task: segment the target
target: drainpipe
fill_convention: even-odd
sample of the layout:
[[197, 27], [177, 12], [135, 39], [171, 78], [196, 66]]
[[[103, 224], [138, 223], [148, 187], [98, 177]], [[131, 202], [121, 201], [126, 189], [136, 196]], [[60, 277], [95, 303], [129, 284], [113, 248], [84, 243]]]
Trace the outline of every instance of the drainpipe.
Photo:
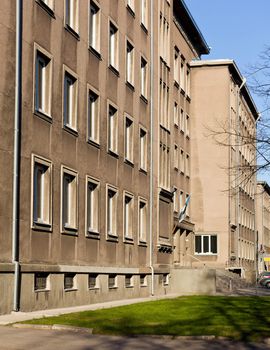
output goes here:
[[154, 51], [154, 37], [153, 33], [154, 27], [154, 0], [151, 0], [151, 10], [150, 19], [151, 23], [150, 24], [151, 29], [150, 44], [150, 204], [149, 227], [149, 231], [150, 259], [149, 263], [151, 271], [151, 295], [154, 296], [154, 278], [153, 255], [153, 200], [153, 120], [154, 120], [153, 116], [154, 110], [153, 112], [153, 107], [154, 91], [153, 87], [154, 83], [154, 67], [153, 63]]
[[14, 282], [13, 305], [13, 311], [19, 311], [20, 277], [19, 250], [19, 211], [20, 203], [19, 199], [20, 187], [20, 162], [21, 140], [21, 120], [22, 98], [21, 94], [22, 90], [21, 88], [22, 82], [22, 0], [16, 0], [16, 60], [15, 93], [15, 102], [14, 125], [14, 150], [13, 173], [13, 211], [12, 215], [13, 219], [12, 224], [12, 261], [14, 265]]

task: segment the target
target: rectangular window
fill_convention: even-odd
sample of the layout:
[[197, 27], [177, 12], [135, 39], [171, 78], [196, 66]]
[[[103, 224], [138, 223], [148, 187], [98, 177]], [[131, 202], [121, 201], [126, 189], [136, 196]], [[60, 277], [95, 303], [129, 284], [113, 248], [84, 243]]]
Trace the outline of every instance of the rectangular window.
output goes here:
[[168, 274], [163, 274], [162, 278], [163, 284], [164, 286], [169, 285], [169, 274], [167, 273]]
[[40, 2], [45, 4], [49, 9], [53, 11], [54, 9], [54, 0], [40, 0]]
[[186, 167], [185, 165], [186, 176], [189, 177], [190, 175], [190, 158], [188, 154], [186, 154]]
[[37, 291], [49, 290], [50, 289], [49, 282], [49, 273], [46, 273], [43, 272], [39, 273], [35, 273], [34, 278], [34, 290]]
[[188, 115], [186, 115], [186, 127], [185, 125], [186, 136], [189, 137], [190, 136], [189, 125], [190, 121], [189, 123], [190, 120]]
[[109, 289], [112, 288], [117, 288], [117, 278], [116, 274], [109, 274], [108, 277], [108, 285]]
[[207, 254], [205, 255], [217, 254], [217, 235], [195, 235], [195, 254]]
[[180, 153], [180, 169], [181, 173], [185, 174], [184, 173], [185, 171], [185, 157], [184, 152], [181, 148]]
[[71, 233], [77, 231], [77, 208], [78, 198], [77, 194], [78, 180], [78, 174], [74, 171], [64, 167], [62, 167], [62, 195], [61, 208], [62, 216], [61, 214], [62, 222], [62, 232], [69, 232]]
[[174, 212], [178, 212], [179, 210], [179, 202], [178, 195], [178, 191], [175, 187], [173, 202], [174, 206]]
[[183, 133], [185, 130], [185, 124], [184, 113], [183, 109], [181, 109], [180, 118], [180, 128]]
[[141, 170], [147, 171], [147, 133], [144, 129], [140, 128], [139, 133], [140, 131], [140, 161], [139, 165]]
[[78, 87], [77, 78], [76, 78], [70, 73], [65, 70], [64, 77], [64, 102], [63, 100], [64, 106], [63, 111], [64, 115], [63, 118], [64, 126], [75, 131], [76, 131], [77, 127], [77, 101]]
[[127, 274], [129, 275], [125, 275], [125, 287], [128, 288], [132, 287], [134, 286], [133, 281], [133, 275]]
[[186, 92], [187, 96], [191, 97], [190, 96], [190, 71], [188, 67], [187, 66], [186, 75]]
[[118, 59], [119, 61], [118, 54], [118, 29], [110, 20], [109, 29], [109, 65], [111, 66], [118, 71]]
[[116, 108], [111, 105], [109, 105], [108, 110], [108, 150], [113, 153], [116, 154], [118, 153], [118, 112]]
[[72, 273], [65, 273], [64, 276], [64, 289], [67, 290], [76, 289], [76, 274]]
[[141, 199], [139, 199], [139, 216], [138, 214], [139, 222], [139, 241], [142, 242], [146, 242], [147, 236], [147, 203], [145, 200]]
[[135, 0], [127, 0], [127, 7], [131, 10], [134, 15], [135, 12]]
[[79, 20], [78, 9], [79, 11], [78, 4], [78, 0], [65, 0], [66, 6], [66, 25], [76, 33], [78, 34], [79, 28]]
[[179, 110], [177, 102], [175, 102], [174, 105], [174, 123], [177, 127], [179, 124]]
[[88, 140], [97, 143], [99, 143], [99, 125], [100, 105], [100, 100], [99, 95], [95, 92], [91, 90], [88, 90]]
[[133, 86], [134, 86], [134, 57], [135, 51], [133, 46], [127, 39], [126, 46], [126, 81]]
[[134, 124], [132, 119], [126, 116], [125, 119], [125, 160], [129, 161], [129, 162], [133, 163], [134, 144], [133, 142], [134, 138]]
[[146, 30], [148, 27], [148, 0], [141, 0], [141, 23], [145, 28]]
[[179, 82], [180, 78], [179, 80], [180, 70], [179, 65], [180, 57], [180, 53], [177, 47], [175, 47], [174, 52], [174, 80], [179, 87]]
[[95, 2], [91, 0], [90, 3], [89, 23], [89, 46], [99, 53], [100, 51], [100, 9]]
[[87, 198], [86, 207], [87, 229], [87, 234], [92, 234], [90, 233], [98, 234], [99, 232], [99, 197], [100, 185], [99, 181], [96, 180], [89, 177], [87, 177], [86, 182], [86, 188]]
[[[190, 200], [187, 206], [186, 212], [186, 216], [189, 217], [190, 215], [190, 204], [191, 206]], [[189, 196], [188, 192], [187, 194], [186, 192], [186, 202]]]
[[52, 57], [45, 55], [44, 50], [40, 51], [35, 44], [35, 58], [36, 56], [35, 65], [35, 111], [45, 115], [46, 116], [51, 117], [51, 109], [52, 87]]
[[52, 222], [52, 183], [51, 179], [52, 175], [52, 166], [51, 162], [47, 160], [37, 156], [32, 155], [32, 160], [33, 165], [32, 170], [32, 181], [33, 187], [32, 194], [33, 192], [32, 201], [32, 206], [33, 220], [32, 227], [34, 228], [47, 229], [51, 228]]
[[184, 206], [184, 195], [183, 191], [180, 191], [179, 198], [179, 210], [182, 210]]
[[178, 170], [179, 164], [179, 158], [178, 147], [175, 143], [174, 148], [174, 167], [177, 171]]
[[107, 186], [107, 214], [106, 218], [107, 228], [107, 235], [117, 237], [117, 201], [118, 193], [117, 189]]
[[92, 273], [91, 272], [88, 276], [88, 288], [91, 289], [97, 289], [99, 288], [98, 279], [98, 274]]
[[185, 61], [182, 57], [181, 59], [180, 72], [180, 86], [183, 91], [185, 91]]
[[140, 277], [140, 286], [142, 287], [147, 286], [147, 275], [145, 274], [141, 274]]
[[141, 59], [141, 95], [145, 98], [147, 99], [147, 95], [148, 83], [147, 84], [148, 76], [148, 67], [147, 62], [142, 56]]
[[134, 207], [134, 199], [133, 195], [125, 193], [124, 194], [124, 238], [128, 240], [133, 240], [133, 225]]

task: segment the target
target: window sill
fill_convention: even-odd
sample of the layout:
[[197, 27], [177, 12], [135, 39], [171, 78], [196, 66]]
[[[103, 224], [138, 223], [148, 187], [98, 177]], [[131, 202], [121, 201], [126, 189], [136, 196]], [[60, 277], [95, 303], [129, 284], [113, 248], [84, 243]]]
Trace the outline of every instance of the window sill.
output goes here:
[[180, 91], [180, 93], [184, 96], [185, 96], [185, 92], [183, 88], [181, 86]]
[[148, 100], [145, 96], [141, 94], [140, 97], [141, 100], [146, 104], [148, 104]]
[[191, 99], [189, 95], [187, 95], [186, 98], [187, 101], [190, 102], [191, 102]]
[[34, 112], [34, 116], [35, 115], [40, 118], [50, 123], [52, 123], [52, 118], [51, 116], [47, 114], [42, 111], [38, 110], [35, 110]]
[[141, 288], [143, 288], [147, 287], [147, 285], [140, 285]]
[[178, 90], [179, 88], [179, 83], [176, 81], [174, 81], [174, 85]]
[[174, 123], [174, 127], [178, 129], [179, 129], [179, 127], [177, 123], [175, 121]]
[[183, 129], [180, 130], [180, 131], [183, 135], [185, 133]]
[[116, 286], [112, 286], [114, 287], [108, 287], [109, 290], [115, 290], [119, 288]]
[[125, 237], [124, 238], [123, 242], [126, 244], [132, 244], [133, 246], [134, 242], [134, 239], [133, 238]]
[[139, 241], [138, 245], [143, 247], [147, 247], [147, 242], [145, 241]]
[[216, 256], [219, 254], [217, 253], [196, 253], [193, 255], [200, 256]]
[[174, 167], [174, 169], [177, 173], [179, 169], [178, 168], [178, 167]]
[[127, 81], [126, 80], [126, 84], [134, 93], [135, 89], [134, 86], [131, 82]]
[[147, 175], [147, 170], [143, 169], [144, 168], [139, 168], [139, 172], [143, 173], [143, 174]]
[[78, 291], [78, 289], [76, 288], [68, 288], [63, 290], [65, 291], [63, 292], [67, 292]]
[[36, 221], [32, 223], [32, 229], [34, 230], [38, 230], [43, 231], [52, 232], [52, 225], [50, 224], [37, 221]]
[[118, 153], [117, 153], [114, 151], [109, 149], [108, 151], [108, 155], [109, 154], [115, 158], [119, 159], [119, 157]]
[[77, 137], [78, 137], [78, 132], [77, 130], [72, 128], [72, 127], [67, 125], [63, 125], [63, 129], [69, 133]]
[[133, 169], [134, 167], [134, 163], [132, 161], [125, 158], [124, 161], [124, 163], [132, 167]]
[[120, 76], [118, 69], [113, 66], [111, 64], [107, 67], [118, 77]]
[[102, 61], [102, 59], [101, 55], [94, 47], [90, 46], [89, 47], [89, 51], [97, 58], [101, 61]]
[[86, 238], [97, 239], [95, 240], [100, 240], [100, 233], [96, 231], [93, 231], [89, 230], [88, 232], [87, 230], [86, 237]]
[[125, 286], [126, 289], [131, 289], [135, 287], [132, 285], [128, 286]]
[[187, 139], [190, 139], [190, 137], [188, 133], [186, 136]]
[[36, 1], [40, 6], [40, 7], [48, 13], [51, 17], [55, 19], [54, 10], [47, 5], [44, 1], [40, 0], [36, 0]]
[[34, 290], [35, 293], [46, 292], [50, 292], [50, 289], [38, 289]]
[[71, 27], [70, 28], [69, 24], [66, 23], [65, 28], [69, 33], [73, 35], [73, 37], [74, 37], [79, 41], [80, 41], [80, 37], [78, 33]]
[[91, 139], [88, 139], [87, 142], [89, 144], [99, 149], [100, 149], [100, 145], [99, 142], [96, 141]]
[[133, 9], [128, 5], [127, 4], [127, 9], [130, 14], [134, 19], [135, 17], [135, 13]]
[[89, 287], [91, 288], [87, 288], [91, 291], [96, 291], [101, 289], [98, 287]]
[[77, 233], [78, 229], [76, 228], [71, 227], [67, 226], [65, 226], [62, 228], [62, 232], [61, 233], [63, 234], [75, 236], [78, 236], [78, 231]]
[[141, 22], [141, 24], [140, 24], [143, 31], [148, 35], [148, 30], [145, 25]]
[[116, 242], [116, 244], [119, 240], [117, 235], [107, 233], [107, 238], [106, 239], [107, 241]]

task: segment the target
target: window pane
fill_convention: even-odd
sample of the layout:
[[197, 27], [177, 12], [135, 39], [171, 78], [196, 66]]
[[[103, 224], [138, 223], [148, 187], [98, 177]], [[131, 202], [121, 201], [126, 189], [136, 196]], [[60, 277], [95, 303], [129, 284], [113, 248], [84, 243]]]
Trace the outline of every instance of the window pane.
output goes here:
[[202, 252], [201, 247], [201, 236], [195, 236], [195, 251], [196, 253], [200, 253]]
[[209, 236], [203, 236], [203, 253], [209, 253], [210, 249], [209, 251]]
[[216, 254], [217, 252], [217, 236], [213, 235], [211, 237], [211, 253]]

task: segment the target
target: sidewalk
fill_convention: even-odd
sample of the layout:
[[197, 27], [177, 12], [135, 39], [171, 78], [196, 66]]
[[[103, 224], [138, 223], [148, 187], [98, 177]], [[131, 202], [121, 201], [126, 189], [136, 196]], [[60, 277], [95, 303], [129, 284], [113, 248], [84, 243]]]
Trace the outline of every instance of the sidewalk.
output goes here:
[[178, 294], [170, 294], [162, 296], [152, 296], [144, 298], [129, 299], [112, 301], [101, 303], [70, 307], [53, 309], [41, 310], [30, 312], [13, 312], [10, 314], [0, 316], [0, 325], [6, 325], [19, 322], [46, 317], [57, 316], [70, 313], [101, 309], [114, 307], [128, 305], [136, 303], [165, 299], [178, 297]]

